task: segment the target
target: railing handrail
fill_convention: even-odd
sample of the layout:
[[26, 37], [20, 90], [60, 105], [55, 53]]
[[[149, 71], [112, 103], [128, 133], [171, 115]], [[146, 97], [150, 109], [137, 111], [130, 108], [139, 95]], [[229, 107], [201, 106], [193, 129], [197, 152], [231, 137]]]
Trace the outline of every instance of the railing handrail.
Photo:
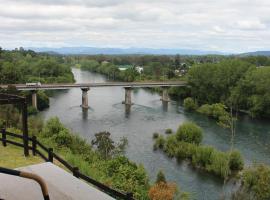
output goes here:
[[6, 168], [0, 167], [0, 173], [2, 173], [6, 174], [20, 177], [34, 180], [35, 181], [40, 185], [42, 192], [44, 200], [50, 200], [50, 199], [47, 186], [45, 182], [42, 177], [41, 177], [36, 174], [23, 171], [20, 171]]
[[[54, 158], [55, 159], [65, 166], [66, 168], [72, 172], [75, 177], [80, 178], [89, 183], [95, 186], [101, 190], [102, 191], [114, 197], [129, 200], [134, 200], [133, 195], [132, 193], [125, 193], [112, 188], [102, 183], [97, 181], [86, 175], [80, 172], [78, 168], [73, 166], [61, 157], [55, 153], [54, 153], [52, 148], [49, 148], [44, 145], [39, 141], [37, 140], [36, 136], [32, 136], [34, 137], [28, 137], [27, 140], [32, 142], [32, 146], [28, 146], [29, 149], [31, 149], [34, 156], [37, 154], [44, 160], [47, 162], [48, 161], [53, 163]], [[13, 141], [7, 139], [6, 136], [10, 136], [18, 138], [23, 139], [22, 135], [14, 133], [8, 132], [4, 129], [3, 128], [1, 132], [2, 138], [1, 136], [0, 141], [2, 141], [3, 146], [7, 146], [7, 143], [15, 145], [20, 147], [24, 147], [24, 145], [20, 143]], [[47, 158], [37, 147], [39, 147], [48, 154]]]

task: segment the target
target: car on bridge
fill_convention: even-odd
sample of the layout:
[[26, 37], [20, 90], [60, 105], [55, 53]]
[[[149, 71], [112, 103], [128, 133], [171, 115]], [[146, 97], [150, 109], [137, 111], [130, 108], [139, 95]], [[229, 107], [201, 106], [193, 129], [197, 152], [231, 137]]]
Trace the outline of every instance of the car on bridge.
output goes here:
[[36, 86], [37, 87], [41, 86], [41, 83], [39, 82], [35, 83], [26, 83], [26, 86], [31, 87]]

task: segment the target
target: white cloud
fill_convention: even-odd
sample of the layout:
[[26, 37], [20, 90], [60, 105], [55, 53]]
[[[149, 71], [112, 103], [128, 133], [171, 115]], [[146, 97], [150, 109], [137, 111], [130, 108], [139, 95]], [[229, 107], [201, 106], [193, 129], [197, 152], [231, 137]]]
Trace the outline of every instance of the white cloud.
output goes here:
[[87, 0], [0, 0], [0, 46], [7, 48], [11, 48], [19, 46], [77, 46], [81, 45], [86, 46], [136, 47], [169, 48], [188, 48], [212, 50], [229, 51], [235, 52], [240, 51], [266, 49], [270, 47], [270, 15], [269, 17], [270, 3], [268, 0], [258, 0], [254, 1], [246, 0], [159, 0]]

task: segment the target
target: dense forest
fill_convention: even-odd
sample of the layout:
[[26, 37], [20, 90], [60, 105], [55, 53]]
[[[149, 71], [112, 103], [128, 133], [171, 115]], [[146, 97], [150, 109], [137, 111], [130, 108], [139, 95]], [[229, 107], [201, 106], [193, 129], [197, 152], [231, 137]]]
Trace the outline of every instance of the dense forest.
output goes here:
[[0, 84], [10, 84], [32, 82], [50, 83], [63, 82], [73, 82], [74, 80], [73, 75], [70, 68], [66, 65], [65, 60], [62, 56], [54, 56], [46, 54], [38, 54], [33, 51], [29, 50], [25, 50], [22, 48], [10, 51], [0, 49]]
[[[10, 51], [0, 49], [0, 84], [14, 84], [18, 83], [23, 84], [31, 82], [52, 83], [61, 83], [74, 82], [74, 78], [70, 68], [67, 64], [64, 57], [55, 55], [41, 54], [35, 52], [30, 50], [24, 50], [23, 48], [17, 49]], [[49, 107], [49, 100], [48, 96], [49, 92], [38, 91], [37, 95], [38, 101], [38, 110], [42, 110]], [[10, 86], [8, 92], [10, 93], [23, 95], [27, 97], [30, 103], [31, 101], [31, 92], [19, 92]], [[31, 113], [35, 113], [37, 112], [34, 108], [30, 106], [28, 111]]]

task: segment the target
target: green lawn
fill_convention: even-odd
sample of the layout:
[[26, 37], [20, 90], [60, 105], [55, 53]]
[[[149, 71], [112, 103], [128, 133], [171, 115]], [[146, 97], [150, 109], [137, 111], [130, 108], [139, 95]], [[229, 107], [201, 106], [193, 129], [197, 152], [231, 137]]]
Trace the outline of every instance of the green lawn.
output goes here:
[[25, 157], [23, 153], [23, 148], [17, 147], [13, 145], [9, 144], [5, 147], [2, 146], [2, 144], [0, 144], [0, 165], [1, 167], [12, 168], [16, 168], [29, 165], [35, 164], [39, 163], [44, 162], [39, 156], [34, 156], [30, 155], [29, 157]]

